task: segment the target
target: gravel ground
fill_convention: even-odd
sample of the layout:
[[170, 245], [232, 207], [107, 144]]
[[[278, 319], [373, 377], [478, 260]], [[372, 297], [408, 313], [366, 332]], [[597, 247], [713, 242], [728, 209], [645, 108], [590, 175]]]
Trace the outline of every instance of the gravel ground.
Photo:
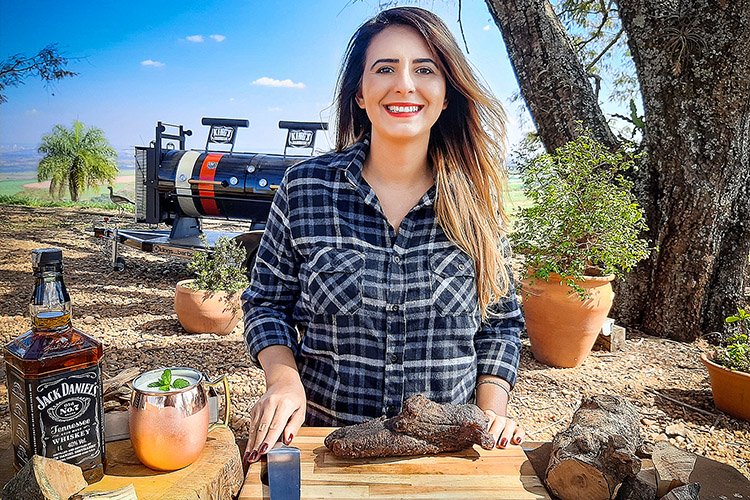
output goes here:
[[[104, 370], [111, 376], [131, 366], [146, 370], [169, 365], [183, 365], [202, 369], [210, 378], [226, 373], [231, 385], [233, 408], [231, 425], [238, 438], [246, 437], [249, 411], [264, 389], [263, 373], [251, 365], [246, 354], [240, 326], [230, 336], [190, 335], [182, 330], [173, 311], [173, 292], [176, 281], [189, 277], [184, 260], [124, 249], [127, 269], [120, 273], [110, 270], [102, 251], [101, 241], [93, 238], [93, 226], [114, 215], [81, 210], [1, 206], [0, 213], [0, 339], [4, 343], [28, 329], [27, 301], [33, 285], [29, 254], [34, 247], [57, 246], [63, 249], [66, 263], [65, 278], [74, 306], [75, 324], [105, 344]], [[714, 408], [707, 374], [697, 357], [709, 347], [704, 342], [680, 343], [629, 332], [625, 350], [616, 353], [594, 352], [579, 369], [552, 369], [533, 360], [528, 343], [524, 340], [519, 381], [515, 390], [511, 411], [527, 428], [530, 440], [547, 441], [567, 426], [582, 397], [599, 393], [616, 394], [628, 398], [640, 410], [643, 436], [647, 444], [667, 440], [679, 447], [734, 466], [750, 479], [750, 423], [731, 418]], [[9, 419], [3, 366], [0, 393], [0, 432], [8, 431]]]

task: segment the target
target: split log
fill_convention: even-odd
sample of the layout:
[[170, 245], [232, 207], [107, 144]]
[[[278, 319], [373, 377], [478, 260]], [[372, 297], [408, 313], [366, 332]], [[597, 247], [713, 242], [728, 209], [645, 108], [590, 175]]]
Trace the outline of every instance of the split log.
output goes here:
[[660, 500], [700, 500], [700, 483], [690, 483], [673, 489], [667, 494], [660, 498]]
[[552, 492], [562, 500], [604, 500], [612, 498], [618, 486], [626, 477], [635, 475], [640, 471], [641, 463], [635, 452], [641, 444], [639, 417], [635, 408], [623, 398], [609, 395], [597, 395], [583, 400], [568, 429], [560, 433], [554, 438], [549, 462], [545, 476], [545, 482]]
[[3, 487], [2, 500], [66, 500], [72, 495], [80, 491], [88, 485], [79, 467], [56, 460], [34, 455], [31, 460]]
[[138, 500], [133, 483], [116, 490], [110, 491], [94, 492], [79, 494], [72, 496], [69, 500]]
[[653, 500], [657, 498], [657, 494], [656, 473], [654, 468], [643, 468], [634, 476], [629, 476], [625, 478], [617, 493], [616, 500]]
[[690, 476], [695, 467], [697, 455], [677, 448], [666, 442], [660, 442], [655, 445], [652, 454], [652, 460], [656, 471], [657, 487], [657, 493], [658, 497], [662, 497], [668, 493], [673, 489], [690, 483]]

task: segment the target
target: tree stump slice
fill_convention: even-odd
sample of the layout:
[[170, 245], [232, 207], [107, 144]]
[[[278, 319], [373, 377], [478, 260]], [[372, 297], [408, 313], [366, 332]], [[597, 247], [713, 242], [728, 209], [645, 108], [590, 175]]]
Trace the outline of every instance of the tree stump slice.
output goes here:
[[548, 466], [545, 475], [545, 482], [552, 492], [562, 500], [606, 500], [612, 498], [618, 485], [628, 476], [634, 476], [640, 471], [641, 463], [635, 452], [641, 444], [639, 417], [635, 408], [623, 398], [609, 395], [598, 395], [584, 399], [573, 416], [571, 425], [554, 438]]
[[244, 479], [240, 453], [231, 430], [226, 428], [216, 428], [208, 434], [206, 445], [202, 453], [194, 463], [180, 470], [169, 472], [154, 471], [141, 464], [135, 455], [130, 440], [113, 441], [106, 444], [107, 462], [104, 479], [83, 489], [82, 494], [95, 492], [116, 490], [132, 483], [139, 500], [159, 499], [170, 500], [178, 500], [191, 499], [195, 500], [232, 498], [239, 493]]

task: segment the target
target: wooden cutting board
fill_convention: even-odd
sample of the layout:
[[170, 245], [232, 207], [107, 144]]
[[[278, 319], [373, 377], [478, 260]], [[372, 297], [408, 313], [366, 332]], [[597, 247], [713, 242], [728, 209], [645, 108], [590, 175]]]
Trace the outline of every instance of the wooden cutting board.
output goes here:
[[[301, 499], [396, 499], [400, 498], [421, 499], [549, 499], [548, 495], [522, 449], [516, 446], [503, 450], [484, 450], [477, 446], [465, 451], [426, 456], [371, 459], [344, 459], [335, 457], [323, 444], [323, 439], [335, 428], [303, 427], [291, 445], [301, 450]], [[268, 487], [260, 482], [265, 463], [264, 458], [250, 467], [238, 500], [252, 500], [269, 499]]]

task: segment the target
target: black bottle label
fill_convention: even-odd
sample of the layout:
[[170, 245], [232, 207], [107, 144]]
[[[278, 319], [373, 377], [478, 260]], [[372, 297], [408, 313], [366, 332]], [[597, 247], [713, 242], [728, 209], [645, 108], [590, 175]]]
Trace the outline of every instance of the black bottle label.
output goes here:
[[[13, 440], [16, 462], [20, 467], [34, 454], [63, 461], [80, 467], [85, 470], [102, 463], [104, 454], [103, 415], [101, 393], [101, 367], [97, 366], [44, 378], [25, 380], [13, 369], [8, 370], [9, 395], [14, 394], [10, 401], [13, 409], [18, 402], [18, 411], [11, 410], [11, 423], [14, 429]], [[25, 389], [23, 398], [13, 389], [20, 385]]]

